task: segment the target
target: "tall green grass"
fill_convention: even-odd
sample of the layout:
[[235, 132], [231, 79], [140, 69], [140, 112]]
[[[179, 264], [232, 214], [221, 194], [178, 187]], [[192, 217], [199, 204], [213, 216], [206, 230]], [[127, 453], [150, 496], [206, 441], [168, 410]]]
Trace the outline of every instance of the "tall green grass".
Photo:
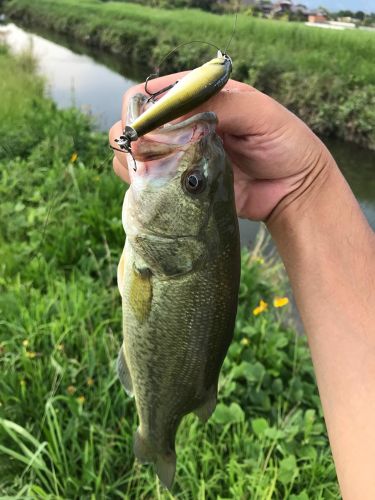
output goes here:
[[[307, 27], [303, 24], [259, 19], [240, 14], [238, 18], [237, 28], [229, 50], [234, 62], [233, 77], [251, 84], [275, 97], [306, 121], [317, 133], [339, 137], [375, 149], [375, 38], [374, 33], [356, 30], [334, 31]], [[12, 0], [7, 3], [7, 11], [13, 18], [40, 25], [80, 41], [116, 53], [117, 57], [131, 64], [144, 65], [146, 77], [151, 70], [172, 49], [180, 43], [200, 39], [214, 43], [224, 50], [231, 36], [234, 16], [220, 16], [195, 10], [164, 10], [123, 2], [101, 2], [97, 0], [33, 0]], [[164, 72], [178, 71], [199, 65], [213, 56], [213, 49], [201, 44], [194, 44], [183, 48], [169, 57], [160, 69]]]
[[[139, 38], [148, 34], [150, 43], [148, 60], [155, 64], [159, 61], [152, 57], [156, 45], [168, 43], [168, 50], [174, 48], [173, 44], [198, 38], [214, 43], [224, 50], [232, 32], [234, 16], [228, 15], [219, 16], [192, 9], [178, 10], [168, 10], [156, 9], [131, 3], [107, 2], [100, 2], [96, 0], [37, 0], [31, 3], [26, 0], [11, 0], [7, 10], [14, 16], [21, 15], [58, 29], [84, 36], [91, 35], [91, 42], [125, 47], [126, 53], [132, 51], [133, 36]], [[302, 24], [260, 19], [251, 16], [239, 15], [234, 38], [231, 43], [230, 51], [235, 67], [238, 60], [249, 63], [260, 54], [269, 60], [277, 61], [288, 69], [300, 68], [313, 74], [317, 71], [345, 77], [356, 77], [366, 83], [375, 84], [375, 68], [371, 63], [375, 55], [375, 38], [373, 33], [357, 30], [345, 30], [341, 31], [313, 29]], [[188, 53], [197, 51], [192, 46], [179, 51], [188, 59]], [[212, 48], [199, 47], [199, 55], [205, 52], [208, 56], [212, 55]], [[103, 39], [99, 40], [94, 37], [104, 31]]]
[[[92, 132], [88, 120], [75, 110], [60, 111], [42, 95], [42, 83], [20, 59], [15, 60], [0, 49], [0, 68], [3, 88], [10, 100], [20, 99], [15, 107], [0, 99], [0, 113], [6, 135], [1, 135], [0, 188], [0, 491], [2, 498], [192, 499], [339, 499], [339, 494], [306, 340], [295, 332], [290, 319], [290, 305], [278, 310], [271, 303], [275, 296], [285, 294], [287, 286], [281, 264], [273, 258], [264, 259], [259, 246], [242, 255], [242, 274], [235, 337], [224, 365], [220, 385], [219, 405], [208, 424], [203, 425], [193, 416], [184, 419], [177, 437], [178, 469], [173, 494], [163, 491], [150, 468], [135, 463], [132, 451], [132, 434], [136, 426], [135, 402], [126, 396], [117, 378], [114, 362], [121, 342], [121, 306], [115, 280], [116, 268], [124, 238], [120, 218], [121, 204], [125, 188], [112, 172], [105, 136]], [[21, 133], [14, 149], [15, 124], [26, 127], [23, 117], [32, 115], [37, 135]], [[268, 303], [268, 309], [256, 316], [252, 313], [261, 298]]]

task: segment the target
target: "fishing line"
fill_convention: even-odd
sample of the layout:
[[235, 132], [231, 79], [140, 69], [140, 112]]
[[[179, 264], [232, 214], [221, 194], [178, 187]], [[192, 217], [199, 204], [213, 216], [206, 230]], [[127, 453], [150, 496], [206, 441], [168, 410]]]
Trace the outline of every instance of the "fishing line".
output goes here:
[[168, 90], [170, 90], [178, 81], [158, 91], [153, 93], [148, 90], [148, 85], [149, 81], [160, 76], [160, 68], [162, 64], [166, 61], [168, 57], [182, 47], [195, 43], [205, 44], [213, 47], [219, 52], [221, 52], [220, 48], [216, 45], [211, 42], [200, 40], [194, 40], [187, 42], [183, 42], [179, 44], [165, 55], [160, 61], [158, 65], [154, 69], [154, 73], [152, 73], [146, 78], [145, 83], [144, 89], [146, 93], [150, 96], [149, 101], [154, 101], [155, 97], [157, 97]]
[[[47, 213], [41, 229], [41, 238], [36, 248], [32, 252], [30, 256], [30, 262], [35, 259], [39, 259], [43, 245], [44, 244], [49, 233], [48, 229], [54, 221], [53, 217], [56, 206], [56, 204], [59, 194], [61, 194], [60, 190], [57, 187], [53, 192], [47, 206]], [[94, 162], [90, 165], [85, 165], [89, 170], [94, 169], [100, 172], [103, 166], [110, 162], [113, 155], [109, 152], [103, 159], [103, 160], [98, 163]], [[77, 151], [80, 149], [76, 143], [75, 139], [76, 138], [72, 137], [73, 143], [73, 151]], [[62, 194], [64, 196], [69, 190], [65, 189]], [[107, 167], [104, 168], [107, 170]]]
[[229, 40], [226, 46], [224, 51], [222, 52], [220, 48], [214, 43], [201, 40], [194, 40], [187, 42], [183, 42], [179, 44], [165, 55], [159, 62], [159, 64], [154, 68], [154, 72], [147, 77], [145, 81], [145, 92], [151, 96], [151, 98], [159, 95], [170, 88], [171, 88], [175, 85], [173, 84], [169, 87], [162, 90], [156, 93], [152, 93], [147, 90], [147, 86], [149, 81], [160, 76], [160, 68], [162, 65], [168, 58], [171, 55], [182, 47], [195, 43], [198, 43], [208, 45], [214, 47], [217, 51], [226, 55], [229, 47], [232, 41], [237, 27], [237, 24], [239, 5], [235, 14], [235, 17], [231, 35]]
[[47, 214], [43, 224], [41, 236], [41, 239], [39, 243], [30, 256], [29, 263], [30, 264], [35, 258], [39, 258], [41, 253], [40, 251], [45, 241], [45, 239], [47, 235], [47, 229], [50, 223], [50, 219], [53, 212], [54, 207], [57, 197], [59, 193], [57, 189], [56, 189], [51, 200], [47, 209]]
[[234, 22], [231, 36], [227, 45], [224, 51], [224, 54], [227, 54], [227, 51], [229, 47], [231, 42], [232, 42], [236, 29], [237, 25], [238, 13], [239, 6], [237, 9], [237, 11], [235, 14], [235, 18]]
[[186, 46], [190, 44], [197, 43], [205, 44], [213, 47], [220, 52], [220, 48], [216, 45], [214, 43], [201, 40], [194, 40], [187, 42], [183, 42], [178, 45], [173, 49], [166, 54], [161, 60], [158, 65], [155, 69], [155, 73], [152, 75], [159, 76], [160, 66], [164, 63], [166, 59], [180, 48], [184, 46]]

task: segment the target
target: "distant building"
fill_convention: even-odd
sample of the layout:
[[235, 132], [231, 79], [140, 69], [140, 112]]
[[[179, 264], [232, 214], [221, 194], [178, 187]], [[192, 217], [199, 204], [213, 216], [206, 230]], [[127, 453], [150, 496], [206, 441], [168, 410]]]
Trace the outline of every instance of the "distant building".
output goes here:
[[355, 29], [356, 27], [356, 23], [350, 22], [331, 21], [329, 23], [331, 26], [346, 29]]
[[305, 25], [313, 27], [332, 29], [336, 30], [355, 29], [357, 25], [352, 22], [334, 21], [328, 20], [324, 14], [320, 13], [316, 13], [309, 15], [308, 20]]
[[326, 23], [327, 21], [327, 17], [322, 13], [318, 12], [316, 13], [310, 13], [308, 16], [308, 22], [311, 23]]
[[347, 23], [354, 23], [358, 22], [358, 19], [355, 19], [347, 16], [345, 17], [338, 17], [337, 20], [338, 22]]

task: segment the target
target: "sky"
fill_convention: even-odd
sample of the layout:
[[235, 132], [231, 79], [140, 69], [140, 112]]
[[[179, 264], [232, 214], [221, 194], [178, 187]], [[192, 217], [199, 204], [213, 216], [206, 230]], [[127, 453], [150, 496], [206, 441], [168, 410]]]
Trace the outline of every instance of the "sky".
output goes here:
[[315, 8], [321, 5], [325, 7], [330, 11], [347, 10], [351, 10], [355, 12], [361, 10], [365, 12], [375, 12], [375, 0], [307, 0], [299, 2], [306, 4], [308, 7]]

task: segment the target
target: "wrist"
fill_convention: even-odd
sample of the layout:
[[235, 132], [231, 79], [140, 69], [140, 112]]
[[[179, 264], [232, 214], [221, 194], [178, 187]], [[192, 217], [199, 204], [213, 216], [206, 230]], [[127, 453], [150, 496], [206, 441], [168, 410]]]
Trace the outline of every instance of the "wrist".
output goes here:
[[[267, 221], [267, 226], [276, 244], [290, 278], [294, 292], [302, 296], [308, 281], [316, 282], [317, 288], [310, 291], [309, 301], [312, 293], [318, 292], [320, 298], [326, 295], [328, 304], [334, 290], [337, 301], [344, 303], [348, 300], [340, 297], [340, 288], [337, 283], [338, 272], [341, 280], [347, 281], [344, 291], [350, 290], [355, 295], [362, 296], [364, 291], [359, 288], [368, 288], [375, 279], [374, 269], [368, 264], [373, 261], [375, 246], [375, 236], [363, 214], [356, 199], [334, 160], [330, 155], [307, 175], [303, 183], [280, 202]], [[356, 283], [351, 283], [351, 274], [355, 271], [357, 278]], [[300, 298], [297, 303], [301, 304]], [[306, 327], [306, 317], [304, 322]]]
[[[320, 267], [324, 268], [329, 267], [330, 258], [342, 259], [341, 265], [350, 266], [350, 260], [353, 254], [362, 256], [364, 263], [374, 250], [374, 235], [360, 208], [358, 203], [334, 160], [328, 153], [305, 178], [301, 185], [281, 201], [274, 210], [266, 223], [287, 269], [289, 275], [295, 274], [299, 275], [301, 269], [308, 269]], [[341, 255], [343, 248], [347, 244], [351, 246], [351, 251]]]
[[308, 220], [316, 217], [321, 210], [328, 209], [328, 206], [323, 208], [322, 203], [329, 205], [333, 202], [331, 194], [337, 189], [337, 183], [342, 176], [334, 160], [326, 148], [323, 147], [317, 159], [293, 191], [280, 200], [265, 222], [276, 243], [281, 239], [282, 240], [291, 235], [297, 235], [300, 231], [305, 229], [305, 225]]

